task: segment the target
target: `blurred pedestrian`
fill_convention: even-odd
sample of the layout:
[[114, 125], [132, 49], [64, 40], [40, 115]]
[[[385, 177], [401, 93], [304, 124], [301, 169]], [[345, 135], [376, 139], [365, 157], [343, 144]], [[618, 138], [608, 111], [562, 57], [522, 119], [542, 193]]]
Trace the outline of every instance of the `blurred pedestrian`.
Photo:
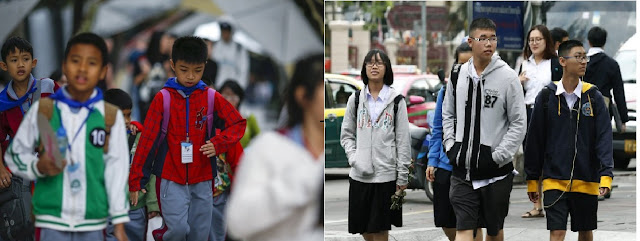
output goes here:
[[553, 28], [550, 32], [554, 45], [554, 49], [557, 56], [559, 45], [562, 43], [568, 40], [569, 40], [569, 35], [567, 31], [559, 27], [555, 27], [557, 28]]
[[150, 104], [156, 93], [162, 89], [168, 78], [174, 75], [169, 65], [169, 60], [171, 53], [171, 47], [176, 38], [162, 31], [155, 31], [152, 35], [147, 49], [143, 57], [139, 58], [141, 73], [134, 78], [134, 83], [138, 86], [139, 94], [140, 121], [144, 122]]
[[297, 63], [286, 94], [289, 117], [286, 127], [277, 131], [262, 134], [252, 141], [251, 147], [242, 158], [228, 204], [227, 217], [231, 237], [247, 240], [299, 240], [322, 241], [324, 236], [322, 224], [322, 192], [324, 173], [324, 150], [323, 117], [324, 99], [323, 76], [323, 54], [317, 54], [302, 59]]
[[221, 83], [228, 79], [232, 79], [237, 80], [239, 85], [244, 89], [246, 89], [249, 83], [249, 56], [247, 50], [241, 45], [233, 40], [233, 36], [235, 29], [230, 20], [223, 20], [219, 22], [221, 33], [221, 40], [216, 43], [213, 47], [213, 57], [218, 65], [218, 71], [215, 83]]
[[[227, 79], [222, 85], [219, 89], [219, 91], [225, 98], [230, 103], [236, 108], [236, 110], [240, 111], [239, 107], [240, 107], [245, 97], [244, 91], [236, 81], [231, 79]], [[258, 136], [260, 132], [260, 128], [258, 123], [254, 115], [252, 114], [246, 117], [247, 123], [247, 128], [244, 133], [244, 135], [240, 141], [243, 148], [247, 148], [252, 139]]]
[[[521, 83], [525, 91], [524, 102], [526, 106], [527, 120], [530, 121], [532, 112], [535, 102], [536, 97], [543, 88], [553, 81], [559, 81], [562, 76], [562, 66], [560, 66], [554, 47], [554, 42], [549, 31], [545, 25], [536, 25], [530, 29], [527, 35], [527, 43], [524, 48], [523, 53], [525, 61], [522, 64], [521, 71], [519, 77]], [[540, 201], [534, 203], [533, 209], [521, 215], [522, 218], [533, 218], [544, 217], [544, 213]]]
[[[584, 78], [584, 81], [596, 85], [604, 97], [607, 108], [610, 106], [612, 97], [611, 93], [613, 88], [613, 95], [616, 97], [614, 102], [620, 115], [622, 125], [621, 132], [625, 132], [626, 128], [626, 124], [629, 120], [624, 89], [624, 84], [621, 76], [619, 64], [614, 59], [610, 57], [604, 52], [603, 48], [606, 43], [607, 35], [606, 30], [596, 26], [590, 29], [588, 33], [588, 40], [590, 47], [587, 54], [590, 58]], [[610, 119], [613, 112], [609, 109]]]
[[487, 18], [479, 18], [472, 21], [468, 43], [472, 49], [473, 57], [466, 63], [461, 66], [457, 82], [449, 81], [442, 108], [443, 116], [444, 147], [453, 169], [451, 180], [450, 198], [456, 217], [456, 240], [473, 240], [473, 232], [482, 221], [486, 225], [487, 233], [486, 240], [504, 240], [503, 232], [504, 220], [507, 215], [514, 174], [513, 157], [523, 140], [526, 129], [526, 117], [523, 92], [516, 73], [498, 56], [494, 55], [498, 39], [495, 22]]
[[[450, 241], [454, 241], [456, 236], [456, 217], [449, 198], [450, 182], [451, 173], [453, 169], [443, 149], [442, 140], [442, 104], [446, 87], [446, 83], [438, 93], [436, 106], [431, 133], [431, 138], [429, 142], [428, 165], [426, 172], [426, 177], [433, 185], [434, 222], [436, 227], [442, 227], [443, 231]], [[472, 49], [466, 41], [456, 48], [455, 57], [456, 65], [460, 66], [468, 61], [472, 56]], [[474, 240], [478, 241], [482, 241], [483, 237], [482, 229], [478, 227]], [[451, 70], [453, 72], [458, 70]]]
[[194, 31], [194, 36], [202, 38], [205, 42], [207, 46], [207, 50], [208, 56], [206, 64], [205, 62], [205, 67], [202, 79], [210, 88], [215, 88], [216, 84], [216, 78], [218, 70], [218, 66], [215, 60], [213, 60], [213, 51], [214, 39], [211, 33], [205, 31], [209, 29], [201, 28]]
[[[560, 82], [550, 84], [538, 94], [530, 123], [525, 152], [525, 167], [528, 197], [533, 203], [542, 198], [547, 216], [547, 228], [550, 232], [550, 241], [563, 241], [566, 233], [568, 216], [571, 215], [571, 230], [578, 233], [578, 240], [585, 241], [593, 240], [592, 230], [597, 228], [598, 195], [604, 195], [611, 190], [611, 184], [613, 176], [612, 134], [610, 121], [603, 96], [594, 85], [579, 80], [585, 73], [589, 59], [580, 41], [568, 40], [559, 46], [560, 63], [563, 67], [563, 75]], [[540, 179], [542, 179], [543, 197], [538, 194]]]
[[390, 60], [383, 51], [375, 49], [368, 52], [363, 62], [361, 74], [365, 86], [362, 92], [358, 91], [349, 97], [341, 129], [341, 144], [345, 150], [351, 169], [349, 175], [349, 195], [348, 228], [349, 233], [362, 234], [365, 240], [386, 240], [392, 224], [397, 227], [402, 227], [402, 207], [391, 209], [392, 202], [391, 197], [396, 193], [401, 193], [407, 188], [410, 160], [411, 156], [409, 126], [406, 102], [396, 100], [402, 100], [402, 96], [399, 91], [391, 87], [394, 81]]

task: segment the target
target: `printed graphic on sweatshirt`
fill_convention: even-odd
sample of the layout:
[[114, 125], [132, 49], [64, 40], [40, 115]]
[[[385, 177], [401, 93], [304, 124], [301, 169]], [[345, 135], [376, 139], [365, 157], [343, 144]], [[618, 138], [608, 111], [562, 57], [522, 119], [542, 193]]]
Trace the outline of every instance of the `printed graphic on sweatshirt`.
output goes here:
[[[364, 108], [362, 108], [358, 111], [357, 128], [363, 128], [368, 119], [369, 118], [365, 118], [368, 116], [368, 113], [366, 109]], [[371, 124], [369, 120], [367, 127], [371, 127]]]
[[484, 102], [484, 107], [487, 108], [493, 108], [500, 95], [499, 91], [498, 90], [490, 89], [485, 89]]
[[393, 120], [393, 116], [386, 111], [385, 110], [384, 115], [380, 121], [378, 122], [378, 126], [385, 131], [389, 129], [392, 124]]
[[197, 112], [196, 119], [195, 127], [200, 130], [201, 130], [204, 128], [204, 124], [206, 121], [206, 117], [204, 114], [204, 107], [200, 107], [202, 108]]

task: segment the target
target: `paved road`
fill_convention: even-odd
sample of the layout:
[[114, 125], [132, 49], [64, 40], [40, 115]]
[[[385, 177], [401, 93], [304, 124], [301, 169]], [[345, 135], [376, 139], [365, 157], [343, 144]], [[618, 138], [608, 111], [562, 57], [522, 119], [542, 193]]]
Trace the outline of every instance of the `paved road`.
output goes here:
[[[636, 224], [636, 179], [635, 160], [632, 160], [630, 168], [625, 170], [614, 170], [614, 183], [615, 187], [611, 198], [599, 203], [598, 218], [598, 229], [594, 234], [594, 240], [635, 240]], [[347, 169], [326, 169], [327, 177], [325, 184], [325, 240], [363, 240], [360, 236], [347, 234], [347, 222], [348, 190]], [[411, 190], [407, 192], [406, 202], [403, 208], [403, 228], [393, 228], [390, 240], [447, 240], [442, 231], [434, 226], [432, 202], [427, 198], [423, 190]], [[526, 186], [522, 184], [515, 184], [511, 196], [511, 202], [508, 216], [505, 222], [505, 240], [548, 240], [548, 232], [546, 228], [546, 222], [545, 218], [529, 219], [524, 219], [520, 217], [524, 212], [529, 210], [533, 207], [526, 195]], [[568, 231], [566, 240], [576, 240], [578, 235]]]

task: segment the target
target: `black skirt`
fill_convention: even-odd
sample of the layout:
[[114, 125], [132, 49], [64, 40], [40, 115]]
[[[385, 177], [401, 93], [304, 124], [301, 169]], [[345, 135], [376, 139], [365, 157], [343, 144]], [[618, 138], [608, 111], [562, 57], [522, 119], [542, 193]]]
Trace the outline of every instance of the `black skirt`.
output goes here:
[[363, 183], [349, 178], [349, 199], [348, 222], [348, 231], [353, 234], [374, 233], [391, 230], [391, 225], [398, 227], [402, 227], [402, 210], [390, 210], [391, 204], [391, 196], [395, 193], [396, 187], [396, 182], [394, 181], [383, 183]]

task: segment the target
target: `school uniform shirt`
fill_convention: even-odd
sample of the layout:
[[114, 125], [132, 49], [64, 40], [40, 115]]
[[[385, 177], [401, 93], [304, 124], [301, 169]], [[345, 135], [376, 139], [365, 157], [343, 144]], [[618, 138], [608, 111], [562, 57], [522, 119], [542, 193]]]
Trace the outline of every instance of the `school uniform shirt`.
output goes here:
[[[54, 132], [61, 128], [62, 121], [72, 150], [67, 149], [67, 164], [62, 173], [55, 176], [45, 176], [37, 170], [38, 157], [35, 151], [39, 141], [39, 131], [37, 121], [39, 101], [34, 102], [21, 124], [15, 137], [4, 156], [9, 168], [17, 175], [30, 180], [37, 180], [32, 200], [36, 227], [61, 231], [80, 232], [103, 230], [107, 225], [107, 217], [111, 217], [113, 224], [128, 222], [129, 201], [126, 193], [127, 175], [129, 168], [129, 156], [124, 119], [120, 110], [117, 111], [115, 120], [110, 132], [108, 154], [104, 152], [98, 133], [105, 128], [104, 113], [104, 101], [100, 100], [93, 104], [92, 112], [85, 108], [72, 108], [63, 102], [55, 101], [50, 122]], [[69, 166], [73, 163], [79, 163], [79, 168], [73, 172], [79, 172], [80, 188], [76, 194], [71, 191]], [[95, 89], [91, 97], [96, 97], [97, 92]], [[73, 141], [76, 132], [78, 137]]]
[[[47, 78], [36, 80], [35, 85], [37, 89], [36, 91], [28, 96], [26, 101], [22, 103], [22, 105], [0, 112], [0, 144], [2, 151], [0, 158], [2, 158], [9, 145], [10, 141], [15, 135], [23, 119], [24, 115], [36, 101], [40, 98], [49, 96], [59, 89], [59, 87], [52, 79]], [[12, 100], [19, 100], [12, 86], [13, 80], [5, 86], [7, 97]], [[31, 76], [28, 88], [29, 90], [34, 85], [33, 80], [33, 76]]]
[[539, 185], [538, 181], [541, 177], [543, 190], [555, 190], [584, 193], [590, 195], [599, 195], [599, 187], [606, 187], [610, 188], [613, 176], [612, 131], [608, 113], [602, 95], [594, 85], [583, 82], [581, 88], [576, 88], [580, 93], [580, 105], [575, 109], [564, 101], [566, 91], [559, 94], [562, 83], [552, 83], [547, 86], [552, 92], [545, 101], [540, 94], [534, 106], [525, 148], [525, 170], [528, 188], [528, 192], [535, 192]]
[[[163, 95], [159, 92], [152, 101], [144, 123], [145, 129], [141, 136], [133, 159], [129, 181], [129, 191], [137, 191], [144, 187], [148, 179], [149, 171], [157, 177], [177, 183], [181, 185], [194, 184], [213, 179], [212, 170], [212, 161], [198, 149], [205, 144], [207, 136], [207, 90], [197, 89], [186, 98], [183, 92], [173, 88], [165, 87], [169, 92], [171, 97], [170, 110], [170, 119], [165, 140], [158, 140], [163, 118]], [[213, 143], [216, 153], [225, 153], [237, 143], [243, 135], [246, 128], [246, 121], [229, 102], [227, 102], [221, 94], [215, 92], [214, 109], [213, 113], [215, 122], [213, 127], [225, 129], [209, 140]], [[189, 117], [189, 139], [193, 147], [192, 158], [193, 162], [188, 164], [182, 164], [181, 143], [187, 140], [187, 113]], [[155, 159], [157, 153], [167, 153], [164, 159]], [[189, 101], [189, 109], [187, 112], [187, 100]]]
[[249, 241], [257, 240], [264, 241], [300, 240], [323, 241], [323, 230], [321, 224], [321, 196], [323, 184], [324, 152], [316, 159], [303, 145], [278, 132], [268, 132], [258, 136], [247, 150], [241, 160], [228, 203], [226, 212], [228, 229], [232, 237]]
[[386, 105], [385, 106], [385, 102], [388, 100], [390, 89], [391, 88], [387, 85], [383, 85], [383, 86], [378, 95], [378, 99], [374, 99], [372, 95], [369, 90], [369, 86], [368, 85], [365, 87], [365, 91], [366, 99], [368, 103], [371, 110], [369, 113], [371, 120], [377, 120], [380, 114]]
[[551, 67], [551, 59], [543, 59], [540, 63], [536, 63], [535, 59], [533, 55], [531, 55], [528, 60], [523, 62], [523, 67], [526, 72], [526, 76], [530, 79], [524, 83], [525, 94], [524, 99], [525, 105], [529, 105], [534, 104], [536, 97], [540, 90], [550, 83], [551, 83], [552, 74]]

